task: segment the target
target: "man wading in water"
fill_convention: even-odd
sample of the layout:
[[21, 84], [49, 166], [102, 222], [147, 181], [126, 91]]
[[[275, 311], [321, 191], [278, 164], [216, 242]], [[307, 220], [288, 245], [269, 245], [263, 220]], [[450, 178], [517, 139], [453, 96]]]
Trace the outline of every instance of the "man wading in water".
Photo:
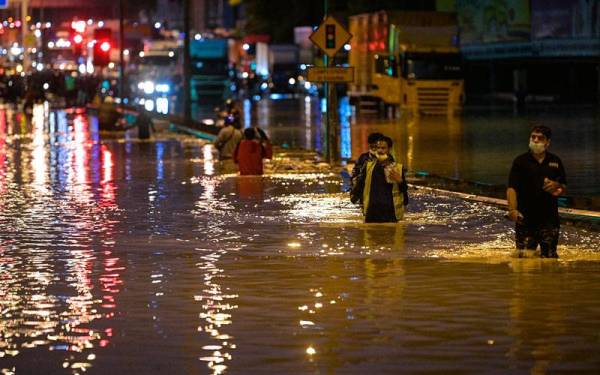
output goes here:
[[551, 129], [545, 126], [534, 126], [530, 133], [529, 151], [517, 157], [514, 161], [510, 172], [507, 193], [509, 212], [507, 217], [515, 223], [515, 233], [516, 247], [519, 252], [519, 258], [524, 255], [523, 250], [535, 250], [539, 243], [542, 258], [558, 258], [557, 251], [560, 224], [559, 219], [557, 197], [565, 193], [566, 189], [566, 177], [564, 167], [559, 157], [546, 151], [550, 144], [551, 135]]

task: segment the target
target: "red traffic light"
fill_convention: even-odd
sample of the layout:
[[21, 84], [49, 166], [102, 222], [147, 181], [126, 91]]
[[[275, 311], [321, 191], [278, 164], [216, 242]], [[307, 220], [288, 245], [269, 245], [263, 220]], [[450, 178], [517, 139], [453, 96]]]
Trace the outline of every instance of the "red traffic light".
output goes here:
[[101, 51], [106, 52], [107, 52], [111, 49], [111, 45], [108, 41], [104, 41], [100, 43], [100, 47]]
[[95, 41], [93, 49], [93, 62], [95, 66], [107, 66], [110, 62], [110, 52], [112, 48], [112, 30], [108, 28], [99, 28], [94, 31], [94, 39]]

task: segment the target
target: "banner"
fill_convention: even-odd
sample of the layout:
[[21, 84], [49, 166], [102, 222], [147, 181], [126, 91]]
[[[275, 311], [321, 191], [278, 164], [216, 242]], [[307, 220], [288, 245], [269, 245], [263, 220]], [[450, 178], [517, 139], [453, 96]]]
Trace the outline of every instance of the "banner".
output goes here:
[[460, 34], [461, 44], [488, 43], [510, 41], [529, 41], [531, 32], [529, 0], [456, 0], [456, 6], [460, 30]]

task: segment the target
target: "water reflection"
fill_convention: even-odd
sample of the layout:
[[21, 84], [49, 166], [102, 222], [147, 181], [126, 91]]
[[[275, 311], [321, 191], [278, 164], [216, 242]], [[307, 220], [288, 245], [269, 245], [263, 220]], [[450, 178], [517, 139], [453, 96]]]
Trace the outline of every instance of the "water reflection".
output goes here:
[[[240, 250], [240, 244], [226, 247], [219, 245], [226, 240], [237, 239], [227, 234], [227, 221], [218, 220], [220, 215], [216, 216], [211, 215], [210, 227], [205, 228], [204, 235], [205, 241], [218, 245], [194, 249], [200, 254], [200, 261], [195, 265], [202, 274], [202, 288], [194, 296], [194, 300], [201, 305], [199, 317], [202, 321], [196, 330], [208, 338], [208, 343], [202, 346], [202, 353], [198, 359], [206, 364], [213, 374], [222, 374], [227, 370], [228, 364], [233, 358], [233, 352], [236, 348], [235, 337], [228, 333], [228, 326], [234, 322], [232, 314], [237, 307], [235, 303], [238, 295], [229, 291], [221, 286], [220, 280], [226, 276], [223, 268], [219, 266], [220, 259], [232, 251]], [[228, 205], [223, 205], [222, 200], [216, 196], [216, 191], [223, 180], [208, 177], [200, 181], [204, 191], [200, 199], [196, 203], [195, 215], [202, 217], [207, 214], [219, 212], [225, 208], [229, 212]], [[256, 186], [260, 186], [260, 179], [250, 177], [240, 182], [241, 195], [254, 196], [260, 192], [252, 191]]]
[[[511, 320], [509, 329], [512, 336], [520, 339], [513, 342], [507, 354], [514, 365], [514, 370], [535, 373], [547, 373], [577, 365], [576, 356], [584, 356], [589, 349], [588, 345], [597, 342], [597, 335], [593, 332], [587, 332], [583, 326], [572, 322], [572, 310], [583, 308], [586, 299], [573, 299], [568, 296], [581, 290], [567, 265], [555, 262], [544, 262], [538, 259], [529, 259], [522, 261], [512, 261], [510, 265], [513, 272], [511, 276], [512, 291], [510, 305]], [[566, 332], [580, 339], [570, 343], [570, 356], [564, 352], [565, 336]], [[539, 277], [546, 272], [555, 276], [551, 278]]]
[[[79, 113], [39, 112], [24, 134], [8, 119], [3, 133], [0, 110], [0, 331], [0, 369], [9, 372], [37, 373], [126, 372], [272, 373], [525, 372], [596, 371], [600, 365], [593, 353], [600, 349], [597, 338], [599, 302], [593, 291], [599, 281], [600, 234], [573, 227], [563, 227], [558, 260], [512, 259], [513, 230], [501, 210], [423, 189], [409, 191], [412, 199], [403, 222], [391, 225], [364, 224], [359, 208], [350, 203], [337, 173], [281, 173], [258, 177], [215, 174], [211, 148], [198, 141], [161, 133], [151, 142], [95, 133], [93, 123]], [[424, 133], [433, 132], [434, 144], [449, 148], [451, 160], [434, 161], [452, 173], [461, 173], [471, 165], [461, 150], [467, 125], [434, 122], [429, 131], [416, 121], [393, 131], [410, 136], [397, 139], [397, 153], [416, 169], [426, 153]], [[302, 100], [304, 117], [296, 126], [299, 144], [319, 133], [307, 119], [319, 115], [314, 102]], [[348, 127], [352, 148], [364, 146], [368, 132], [351, 119]], [[287, 126], [270, 123], [270, 130], [281, 136]]]
[[[0, 355], [3, 359], [3, 372], [13, 372], [17, 367], [24, 372], [37, 371], [35, 362], [27, 361], [24, 353], [43, 346], [60, 355], [56, 359], [62, 367], [76, 373], [90, 367], [95, 359], [97, 347], [107, 346], [113, 331], [109, 323], [117, 306], [114, 297], [120, 290], [120, 275], [124, 268], [119, 265], [119, 258], [112, 256], [114, 226], [117, 222], [109, 219], [105, 207], [115, 204], [114, 191], [103, 190], [102, 203], [97, 207], [91, 193], [93, 187], [88, 175], [90, 154], [89, 136], [86, 120], [80, 116], [73, 117], [69, 126], [65, 112], [50, 118], [45, 105], [35, 105], [31, 122], [23, 127], [31, 129], [9, 148], [0, 148], [3, 169], [7, 160], [19, 161], [11, 174], [1, 173], [3, 192], [0, 199], [4, 208], [0, 214], [1, 223], [13, 229], [1, 232], [2, 260], [0, 268]], [[103, 185], [109, 184], [113, 164], [109, 159], [103, 166]], [[54, 191], [54, 174], [59, 176], [59, 183]], [[67, 178], [63, 185], [60, 180], [66, 173]], [[2, 131], [0, 135], [4, 143], [6, 134]]]

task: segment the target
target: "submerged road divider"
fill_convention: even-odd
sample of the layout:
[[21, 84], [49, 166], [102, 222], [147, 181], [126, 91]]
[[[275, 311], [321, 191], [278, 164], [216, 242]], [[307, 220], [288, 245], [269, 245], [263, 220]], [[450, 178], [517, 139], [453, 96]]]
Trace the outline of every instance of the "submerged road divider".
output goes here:
[[[567, 224], [571, 224], [579, 226], [583, 226], [594, 231], [600, 231], [600, 211], [595, 211], [563, 207], [559, 207], [559, 213], [561, 220]], [[506, 199], [497, 198], [455, 191], [420, 185], [410, 184], [408, 185], [412, 188], [455, 197], [470, 201], [496, 206], [504, 209], [508, 209], [508, 204]]]
[[[169, 123], [169, 129], [170, 131], [187, 133], [195, 137], [205, 139], [210, 141], [214, 141], [220, 129], [218, 126], [212, 125], [208, 125], [200, 121], [195, 120], [187, 121], [181, 116], [162, 114], [148, 111], [149, 116], [154, 120], [165, 121]], [[120, 105], [112, 103], [105, 105], [108, 103], [104, 103], [100, 106], [87, 105], [87, 109], [93, 111], [98, 111], [99, 115], [101, 111], [112, 111], [120, 116], [125, 115], [130, 115], [137, 116], [138, 112], [137, 108], [133, 106], [127, 105], [122, 108]], [[114, 129], [114, 124], [107, 124], [109, 129], [102, 129], [104, 124], [100, 124], [101, 130], [121, 130], [119, 129]], [[106, 116], [110, 119], [113, 119], [113, 116]]]

